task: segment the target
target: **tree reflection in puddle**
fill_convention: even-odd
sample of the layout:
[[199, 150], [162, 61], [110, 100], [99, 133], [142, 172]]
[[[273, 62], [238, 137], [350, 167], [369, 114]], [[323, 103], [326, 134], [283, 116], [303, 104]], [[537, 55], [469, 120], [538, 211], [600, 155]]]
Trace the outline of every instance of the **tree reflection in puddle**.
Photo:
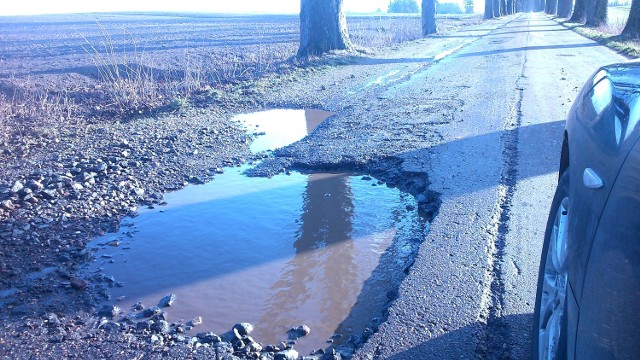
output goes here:
[[[292, 327], [307, 323], [312, 333], [299, 341], [295, 348], [304, 353], [327, 346], [326, 341], [337, 332], [344, 341], [352, 334], [362, 333], [373, 317], [378, 317], [387, 300], [386, 293], [394, 285], [385, 280], [371, 281], [374, 273], [388, 266], [379, 262], [395, 246], [400, 246], [404, 240], [422, 236], [423, 222], [415, 210], [416, 205], [413, 197], [398, 190], [379, 185], [376, 179], [345, 174], [282, 174], [269, 179], [242, 176], [243, 168], [228, 168], [208, 184], [189, 187], [166, 195], [167, 207], [141, 211], [140, 216], [129, 220], [118, 234], [111, 234], [95, 240], [94, 244], [103, 244], [115, 239], [122, 241], [121, 249], [102, 246], [90, 271], [101, 268], [104, 274], [124, 283], [123, 288], [112, 288], [112, 297], [126, 296], [120, 305], [125, 310], [139, 300], [150, 307], [169, 292], [177, 295], [176, 304], [167, 311], [168, 321], [188, 320], [201, 315], [205, 322], [195, 331], [227, 332], [235, 322], [250, 322], [255, 326], [254, 339], [266, 343], [275, 343], [286, 338], [286, 331]], [[309, 133], [318, 123], [305, 122], [303, 133]], [[387, 262], [397, 261], [397, 256], [387, 256]], [[100, 261], [102, 255], [109, 255], [108, 261]]]

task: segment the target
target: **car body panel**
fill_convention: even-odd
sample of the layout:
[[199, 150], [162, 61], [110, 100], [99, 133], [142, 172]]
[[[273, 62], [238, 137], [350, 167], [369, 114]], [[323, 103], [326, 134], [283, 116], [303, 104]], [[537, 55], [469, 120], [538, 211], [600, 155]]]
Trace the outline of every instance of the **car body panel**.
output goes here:
[[[639, 134], [636, 116], [640, 117], [640, 112], [633, 112], [640, 108], [638, 97], [640, 90], [640, 62], [625, 63], [600, 68], [589, 80], [574, 103], [568, 119], [566, 128], [569, 147], [570, 194], [572, 214], [569, 226], [569, 279], [576, 301], [581, 302], [585, 271], [588, 265], [592, 244], [601, 215], [620, 169], [627, 155], [638, 138]], [[603, 180], [604, 186], [598, 189], [587, 188], [583, 183], [583, 174], [586, 168], [593, 169]]]
[[629, 154], [617, 178], [603, 212], [593, 243], [585, 278], [579, 316], [576, 347], [576, 359], [592, 358], [603, 359], [627, 359], [640, 357], [640, 279], [640, 143], [636, 143], [633, 149]]
[[570, 360], [576, 359], [574, 350], [576, 347], [577, 330], [577, 326], [579, 318], [579, 309], [578, 304], [574, 296], [574, 292], [571, 288], [569, 283], [569, 289], [567, 292], [567, 324], [572, 324], [575, 326], [567, 326], [567, 339], [566, 337], [567, 345], [567, 359]]

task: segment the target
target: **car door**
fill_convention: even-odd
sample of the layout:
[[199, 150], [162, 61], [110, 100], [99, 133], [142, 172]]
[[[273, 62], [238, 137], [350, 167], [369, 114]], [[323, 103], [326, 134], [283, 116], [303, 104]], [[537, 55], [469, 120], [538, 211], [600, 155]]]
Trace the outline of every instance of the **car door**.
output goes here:
[[593, 244], [586, 271], [579, 316], [575, 359], [637, 359], [640, 354], [640, 281], [640, 143], [636, 142], [634, 147], [627, 157], [613, 187], [601, 217]]

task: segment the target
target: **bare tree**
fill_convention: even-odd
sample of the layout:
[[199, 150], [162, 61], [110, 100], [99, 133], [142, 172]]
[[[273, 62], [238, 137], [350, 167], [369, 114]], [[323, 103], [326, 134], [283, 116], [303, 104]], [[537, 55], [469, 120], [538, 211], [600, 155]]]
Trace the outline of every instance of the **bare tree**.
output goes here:
[[586, 16], [586, 20], [585, 25], [593, 27], [596, 27], [606, 23], [607, 21], [607, 8], [608, 0], [592, 0], [588, 2]]
[[484, 19], [492, 19], [494, 18], [493, 5], [493, 1], [489, 0], [485, 0]]
[[557, 15], [563, 18], [567, 18], [572, 15], [571, 14], [573, 5], [573, 1], [571, 0], [558, 0], [557, 11]]
[[569, 21], [571, 22], [575, 22], [580, 23], [584, 22], [586, 18], [587, 2], [589, 0], [575, 0], [575, 4], [574, 6], [573, 13]]
[[425, 36], [436, 33], [437, 29], [436, 28], [436, 22], [435, 18], [436, 12], [436, 0], [422, 0], [422, 32], [423, 36]]
[[333, 50], [343, 50], [352, 48], [348, 33], [345, 14], [342, 0], [301, 0], [300, 25], [300, 45], [297, 56], [302, 57], [321, 54]]
[[500, 1], [502, 0], [485, 0], [488, 1], [493, 1], [493, 6], [492, 4], [493, 10], [493, 16], [496, 18], [500, 17], [502, 15], [500, 11]]
[[628, 36], [640, 39], [640, 0], [632, 0], [629, 16], [625, 27], [622, 33], [622, 35]]

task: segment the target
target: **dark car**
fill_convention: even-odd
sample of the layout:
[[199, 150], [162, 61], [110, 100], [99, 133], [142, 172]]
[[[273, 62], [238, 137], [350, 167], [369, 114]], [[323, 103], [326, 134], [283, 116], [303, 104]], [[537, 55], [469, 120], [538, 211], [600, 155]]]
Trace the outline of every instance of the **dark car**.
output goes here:
[[553, 201], [547, 225], [541, 259], [535, 308], [532, 359], [640, 359], [640, 141], [640, 61], [606, 66], [598, 70], [586, 83], [571, 108], [565, 130], [558, 185]]

